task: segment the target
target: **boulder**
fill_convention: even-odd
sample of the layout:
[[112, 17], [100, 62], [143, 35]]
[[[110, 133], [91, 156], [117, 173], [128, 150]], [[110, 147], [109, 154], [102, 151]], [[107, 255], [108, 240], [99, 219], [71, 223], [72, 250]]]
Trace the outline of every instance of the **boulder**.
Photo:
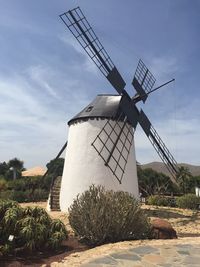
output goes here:
[[151, 221], [151, 227], [153, 238], [158, 239], [176, 239], [177, 237], [177, 236], [176, 232], [172, 226], [168, 221], [158, 218]]

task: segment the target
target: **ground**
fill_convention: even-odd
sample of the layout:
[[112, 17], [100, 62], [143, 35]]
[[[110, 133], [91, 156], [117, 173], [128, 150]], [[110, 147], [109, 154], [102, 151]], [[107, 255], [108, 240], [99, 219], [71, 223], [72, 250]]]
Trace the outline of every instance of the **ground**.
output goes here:
[[[63, 266], [78, 266], [89, 258], [93, 258], [96, 256], [115, 250], [119, 249], [123, 249], [132, 246], [137, 246], [143, 244], [165, 244], [167, 240], [157, 240], [149, 241], [151, 240], [141, 241], [131, 241], [121, 242], [114, 244], [109, 244], [97, 247], [93, 249], [87, 249], [87, 247], [77, 242], [77, 241], [73, 236], [73, 232], [70, 226], [68, 221], [68, 217], [66, 213], [58, 212], [48, 212], [52, 218], [58, 218], [62, 220], [70, 234], [69, 240], [65, 244], [67, 250], [57, 255], [48, 255], [48, 257], [42, 258], [35, 260], [31, 260], [10, 262], [6, 262], [4, 266], [14, 267], [21, 266], [51, 266], [57, 266], [63, 263]], [[170, 222], [176, 231], [178, 236], [178, 240], [171, 240], [167, 241], [173, 243], [183, 243], [188, 241], [193, 242], [200, 241], [200, 211], [183, 210], [183, 209], [164, 207], [157, 207], [146, 205], [142, 205], [142, 210], [143, 208], [150, 219], [159, 217], [165, 219]], [[46, 208], [46, 202], [41, 202], [37, 203], [25, 203], [21, 204], [23, 207], [28, 206], [38, 206]], [[1, 263], [0, 261], [0, 265], [3, 266]]]
[[188, 237], [200, 237], [200, 211], [195, 211], [183, 209], [176, 208], [162, 207], [158, 207], [146, 205], [143, 205], [142, 208], [144, 209], [146, 213], [151, 219], [156, 218], [160, 218], [165, 219], [169, 222], [170, 222], [173, 227], [176, 231], [179, 238]]

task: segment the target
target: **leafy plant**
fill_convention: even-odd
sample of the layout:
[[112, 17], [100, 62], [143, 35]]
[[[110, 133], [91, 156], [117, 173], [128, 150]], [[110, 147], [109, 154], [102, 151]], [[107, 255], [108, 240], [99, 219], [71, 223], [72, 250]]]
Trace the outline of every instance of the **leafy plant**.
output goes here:
[[89, 189], [75, 199], [69, 210], [69, 222], [75, 233], [77, 235], [82, 239], [82, 241], [91, 246], [98, 245], [109, 242], [115, 242], [124, 240], [141, 239], [148, 238], [150, 233], [150, 228], [148, 220], [141, 209], [137, 200], [128, 193], [122, 192], [106, 191], [103, 187], [99, 186], [95, 187], [93, 184]]
[[150, 168], [144, 169], [141, 168], [140, 165], [137, 165], [137, 169], [138, 179], [140, 191], [144, 196], [148, 196], [152, 195], [165, 193], [168, 192], [174, 192], [175, 190], [174, 186], [171, 181], [169, 177], [162, 173], [160, 173]]
[[197, 209], [197, 207], [200, 203], [200, 197], [195, 196], [197, 195], [191, 194], [186, 194], [186, 195], [179, 197], [176, 199], [177, 206], [180, 208], [193, 209]]
[[62, 175], [64, 164], [64, 159], [62, 158], [59, 158], [51, 160], [49, 163], [48, 162], [46, 166], [48, 170], [48, 174], [55, 177], [59, 176], [63, 176]]
[[22, 203], [23, 202], [30, 202], [30, 197], [31, 197], [30, 193], [32, 192], [28, 191], [30, 190], [24, 191], [13, 190], [12, 193], [12, 200]]
[[[37, 176], [35, 177], [25, 177], [10, 181], [9, 180], [6, 184], [6, 188], [9, 190], [1, 191], [0, 189], [0, 198], [3, 199], [10, 199], [19, 202], [34, 202], [46, 200], [48, 198], [49, 190], [48, 186], [47, 185], [47, 180], [43, 181], [41, 176]], [[0, 188], [1, 186], [1, 179], [0, 181]]]
[[1, 177], [0, 178], [0, 191], [3, 191], [7, 189], [7, 183], [5, 179]]
[[166, 198], [163, 196], [155, 195], [151, 195], [153, 196], [149, 196], [147, 200], [147, 204], [151, 205], [160, 206], [168, 206], [169, 203], [168, 202], [167, 198]]
[[61, 231], [65, 233], [65, 228], [61, 220], [57, 219], [54, 219], [51, 223], [51, 231], [53, 232], [57, 232]]
[[28, 207], [24, 209], [19, 206], [18, 203], [11, 201], [0, 201], [0, 237], [1, 235], [0, 244], [0, 251], [3, 255], [14, 254], [18, 250], [23, 250], [32, 253], [35, 251], [41, 251], [47, 249], [58, 249], [61, 245], [62, 241], [67, 238], [68, 234], [63, 223], [58, 220], [52, 220], [44, 209], [37, 207]]
[[11, 190], [6, 190], [4, 191], [0, 191], [0, 201], [3, 200], [13, 200], [13, 191]]

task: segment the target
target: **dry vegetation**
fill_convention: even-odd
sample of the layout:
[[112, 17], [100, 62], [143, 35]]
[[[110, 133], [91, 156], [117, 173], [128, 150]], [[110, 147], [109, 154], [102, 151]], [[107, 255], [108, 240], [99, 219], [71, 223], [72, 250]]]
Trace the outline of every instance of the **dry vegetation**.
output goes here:
[[[188, 241], [192, 243], [200, 242], [200, 211], [183, 210], [178, 208], [158, 207], [146, 205], [142, 205], [142, 207], [150, 218], [154, 218], [159, 217], [168, 220], [176, 230], [179, 238], [179, 240], [170, 240], [144, 241], [146, 240], [138, 241], [131, 241], [119, 242], [115, 244], [108, 244], [88, 250], [86, 250], [87, 248], [77, 242], [77, 240], [73, 238], [73, 232], [69, 224], [67, 214], [60, 212], [50, 212], [50, 216], [53, 218], [58, 218], [62, 220], [70, 233], [70, 238], [67, 245], [71, 246], [73, 250], [69, 251], [43, 259], [40, 259], [36, 261], [31, 261], [21, 262], [17, 261], [11, 262], [3, 266], [47, 266], [80, 266], [82, 262], [87, 262], [88, 259], [91, 259], [101, 255], [109, 253], [114, 250], [122, 250], [128, 247], [133, 246], [137, 246], [143, 244], [154, 244], [156, 241], [156, 245], [167, 243], [172, 244], [177, 242], [182, 244]], [[46, 208], [46, 202], [39, 202], [37, 203], [27, 203], [21, 205], [24, 206], [38, 206]], [[192, 237], [196, 237], [195, 239]]]
[[[150, 219], [157, 218], [161, 218], [165, 219], [170, 222], [176, 231], [177, 231], [178, 237], [191, 237], [200, 236], [200, 211], [195, 211], [183, 209], [175, 208], [163, 207], [159, 207], [147, 205], [142, 205], [142, 210], [143, 208]], [[66, 226], [72, 236], [73, 232], [69, 224], [67, 214], [60, 212], [50, 212], [51, 217], [54, 218], [58, 218], [62, 220]], [[46, 202], [39, 202], [37, 203], [25, 203], [21, 205], [24, 206], [29, 206], [27, 205], [35, 206], [39, 206], [45, 208], [46, 208]]]

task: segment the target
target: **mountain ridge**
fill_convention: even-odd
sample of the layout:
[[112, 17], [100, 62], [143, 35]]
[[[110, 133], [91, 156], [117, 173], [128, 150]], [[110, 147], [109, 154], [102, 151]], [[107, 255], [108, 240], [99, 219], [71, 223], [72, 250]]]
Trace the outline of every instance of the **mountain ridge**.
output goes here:
[[[160, 162], [149, 162], [151, 163], [144, 164], [140, 164], [141, 168], [144, 169], [151, 168], [156, 171], [159, 172], [163, 173], [169, 176], [170, 175], [169, 172], [166, 167], [164, 163]], [[187, 167], [193, 176], [199, 176], [200, 174], [200, 166], [190, 164], [186, 163], [178, 163], [179, 168], [181, 166]]]

